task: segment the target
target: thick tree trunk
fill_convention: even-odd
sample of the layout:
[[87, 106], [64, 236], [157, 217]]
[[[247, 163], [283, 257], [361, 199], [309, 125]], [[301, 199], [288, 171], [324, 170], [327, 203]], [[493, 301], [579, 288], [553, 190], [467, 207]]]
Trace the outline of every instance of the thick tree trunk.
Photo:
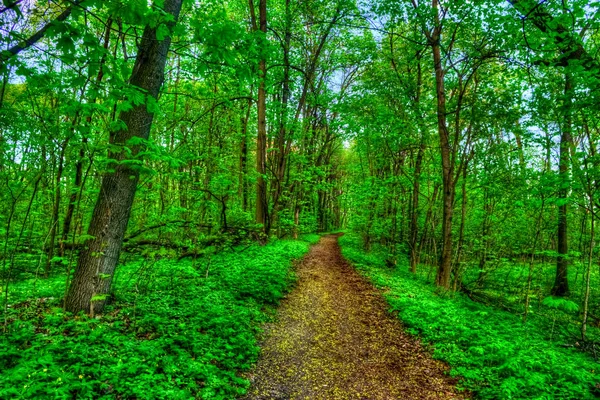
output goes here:
[[[142, 149], [142, 145], [132, 145], [130, 158], [126, 149], [111, 151], [108, 157], [116, 162], [111, 166], [115, 171], [107, 173], [103, 176], [100, 192], [93, 213], [88, 232], [93, 238], [88, 241], [80, 255], [73, 279], [65, 301], [66, 310], [73, 312], [83, 311], [93, 313], [102, 311], [109, 291], [121, 248], [139, 178], [139, 170], [131, 163]], [[157, 27], [146, 26], [130, 80], [130, 84], [146, 93], [149, 98], [157, 99], [164, 77], [164, 71], [171, 40], [170, 35], [162, 40], [157, 40]], [[149, 112], [146, 104], [135, 105], [131, 110], [121, 114], [120, 118], [127, 128], [113, 133], [111, 137], [111, 146], [126, 147], [131, 139], [138, 138], [144, 140], [148, 138], [154, 115]], [[163, 7], [164, 11], [174, 16], [174, 21], [178, 18], [183, 0], [165, 0]], [[169, 22], [172, 28], [174, 22]]]
[[559, 198], [561, 202], [558, 208], [557, 250], [557, 262], [555, 282], [552, 291], [552, 295], [557, 296], [565, 296], [569, 294], [568, 273], [568, 224], [567, 220], [568, 214], [568, 209], [567, 200], [569, 188], [569, 169], [570, 159], [569, 155], [572, 141], [571, 136], [571, 126], [570, 97], [573, 86], [571, 77], [567, 74], [565, 81], [565, 94], [566, 110], [564, 126], [561, 133], [559, 161]]

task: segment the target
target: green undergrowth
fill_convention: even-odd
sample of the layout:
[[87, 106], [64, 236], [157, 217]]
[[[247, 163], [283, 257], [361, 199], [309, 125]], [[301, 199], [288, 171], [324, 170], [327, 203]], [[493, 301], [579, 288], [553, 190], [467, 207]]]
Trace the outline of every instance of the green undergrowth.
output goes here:
[[298, 241], [279, 240], [262, 247], [253, 245], [192, 260], [142, 259], [120, 266], [115, 277], [115, 299], [102, 316], [92, 318], [82, 315], [73, 316], [61, 311], [59, 300], [64, 290], [64, 277], [59, 276], [45, 281], [25, 281], [14, 284], [7, 314], [7, 332], [0, 337], [0, 398], [23, 399], [96, 399], [186, 399], [193, 398], [216, 399], [231, 399], [245, 392], [249, 384], [240, 374], [256, 361], [258, 354], [256, 338], [260, 323], [269, 320], [273, 308], [287, 291], [294, 279], [291, 260], [301, 258], [320, 237], [309, 235]]
[[580, 400], [598, 398], [600, 385], [599, 364], [588, 355], [549, 340], [546, 325], [535, 321], [535, 317], [524, 325], [518, 316], [474, 302], [459, 293], [451, 296], [438, 293], [422, 277], [412, 276], [405, 264], [393, 269], [386, 266], [386, 253], [375, 250], [367, 254], [363, 251], [359, 237], [347, 235], [340, 238], [343, 254], [349, 260], [383, 292], [393, 312], [397, 312], [409, 332], [422, 338], [425, 343], [432, 345], [434, 357], [446, 361], [451, 367], [451, 375], [463, 378], [460, 385], [472, 391], [481, 399], [576, 399]]

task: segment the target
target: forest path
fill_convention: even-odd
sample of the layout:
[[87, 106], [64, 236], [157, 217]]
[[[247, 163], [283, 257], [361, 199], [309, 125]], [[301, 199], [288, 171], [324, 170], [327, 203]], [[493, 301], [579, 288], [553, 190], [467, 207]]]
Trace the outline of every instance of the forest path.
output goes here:
[[297, 267], [298, 285], [283, 301], [278, 311], [278, 320], [266, 326], [261, 356], [255, 369], [246, 375], [253, 382], [246, 400], [271, 399], [322, 399], [326, 400], [359, 399], [454, 399], [467, 398], [456, 390], [451, 379], [443, 373], [448, 369], [443, 363], [432, 359], [419, 343], [404, 332], [400, 322], [388, 313], [385, 301], [375, 288], [357, 273], [342, 256], [336, 235], [323, 237], [310, 251]]

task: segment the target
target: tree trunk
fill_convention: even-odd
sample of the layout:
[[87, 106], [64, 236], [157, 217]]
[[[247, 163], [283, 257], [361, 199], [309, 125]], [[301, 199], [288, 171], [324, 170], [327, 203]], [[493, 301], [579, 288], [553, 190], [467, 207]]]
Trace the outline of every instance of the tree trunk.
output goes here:
[[[583, 341], [586, 341], [587, 325], [589, 314], [589, 306], [591, 271], [593, 265], [593, 261], [595, 245], [595, 229], [596, 203], [594, 196], [598, 189], [598, 181], [595, 179], [589, 179], [589, 177], [583, 185], [587, 193], [589, 208], [589, 212], [591, 220], [590, 238], [587, 269], [585, 275], [585, 287], [583, 303], [583, 314], [581, 330], [581, 336]], [[593, 161], [592, 163], [594, 170], [598, 170], [598, 163], [596, 147], [587, 123], [584, 120], [584, 128], [588, 140], [590, 157]], [[590, 168], [586, 162], [585, 170], [588, 177], [590, 173]]]
[[545, 200], [546, 199], [542, 198], [542, 202], [537, 223], [536, 231], [530, 253], [528, 275], [525, 298], [525, 302], [523, 318], [523, 324], [527, 321], [530, 305], [530, 294], [534, 271], [535, 256], [537, 243], [540, 237], [541, 231], [541, 225], [543, 220]]
[[290, 87], [290, 60], [289, 56], [291, 39], [291, 25], [290, 0], [286, 0], [285, 9], [285, 16], [286, 20], [285, 27], [285, 32], [283, 44], [283, 75], [281, 99], [281, 108], [279, 126], [276, 149], [277, 153], [275, 157], [276, 162], [275, 167], [275, 179], [272, 192], [272, 209], [268, 226], [272, 226], [277, 218], [281, 207], [280, 201], [284, 186], [284, 179], [287, 166], [290, 148], [289, 143], [291, 143], [288, 139], [288, 102], [291, 94]]
[[468, 161], [464, 160], [465, 163], [462, 176], [462, 188], [461, 195], [462, 193], [461, 206], [461, 219], [459, 229], [459, 237], [457, 247], [457, 252], [455, 264], [456, 266], [453, 285], [454, 292], [462, 286], [462, 273], [463, 269], [461, 266], [461, 261], [462, 255], [464, 248], [464, 243], [465, 239], [464, 236], [466, 216], [467, 196], [467, 192], [466, 188], [468, 167]]
[[25, 40], [22, 40], [17, 44], [8, 49], [4, 50], [0, 55], [0, 67], [12, 57], [27, 49], [35, 44], [44, 37], [48, 29], [66, 20], [71, 15], [73, 8], [81, 7], [81, 3], [85, 0], [76, 0], [69, 2], [69, 6], [64, 9], [54, 20], [46, 24], [40, 29]]
[[69, 202], [63, 222], [63, 226], [62, 235], [60, 241], [60, 256], [64, 258], [65, 252], [65, 244], [68, 239], [78, 196], [80, 192], [83, 178], [83, 159], [85, 156], [85, 150], [84, 146], [88, 139], [84, 138], [81, 145], [79, 153], [79, 158], [76, 164], [74, 186], [71, 190], [71, 193], [69, 197]]
[[[267, 225], [268, 217], [267, 189], [265, 180], [266, 170], [267, 145], [266, 122], [266, 92], [265, 88], [266, 70], [266, 61], [264, 55], [262, 55], [259, 64], [259, 83], [257, 104], [258, 124], [258, 129], [256, 159], [257, 180], [256, 207], [256, 224], [263, 224], [263, 231], [267, 236], [269, 228]], [[266, 36], [267, 27], [266, 0], [259, 0], [259, 30]], [[250, 4], [253, 16], [253, 3], [251, 0]]]
[[244, 212], [248, 210], [248, 188], [247, 173], [248, 143], [248, 125], [252, 103], [249, 99], [245, 116], [241, 118], [242, 130], [242, 134], [240, 146], [240, 164], [239, 193], [241, 200], [241, 205]]
[[[58, 228], [61, 197], [61, 183], [64, 167], [64, 162], [65, 152], [69, 141], [67, 138], [62, 144], [59, 155], [58, 166], [55, 181], [55, 189], [51, 224], [50, 235], [50, 239], [48, 245], [47, 259], [45, 265], [45, 270], [44, 274], [46, 278], [50, 275], [52, 260], [54, 257], [55, 245]], [[77, 116], [74, 121], [74, 124], [77, 120]]]
[[412, 205], [410, 236], [410, 270], [412, 273], [416, 273], [419, 256], [418, 253], [418, 228], [419, 206], [420, 179], [423, 155], [424, 154], [425, 146], [424, 139], [421, 139], [421, 143], [418, 152], [415, 164], [415, 169], [413, 177], [414, 182], [413, 182]]
[[[67, 310], [73, 312], [85, 311], [90, 313], [101, 312], [105, 304], [121, 249], [140, 173], [138, 169], [131, 163], [142, 149], [141, 144], [131, 146], [131, 158], [127, 156], [126, 148], [120, 151], [114, 150], [109, 153], [109, 158], [117, 161], [111, 166], [115, 171], [106, 173], [103, 177], [99, 195], [93, 213], [88, 232], [93, 238], [88, 241], [80, 255], [73, 279], [66, 298], [65, 305]], [[140, 89], [155, 100], [163, 83], [166, 60], [171, 41], [170, 35], [162, 40], [157, 40], [157, 27], [146, 26], [129, 83]], [[144, 140], [148, 139], [153, 118], [145, 102], [121, 114], [120, 118], [127, 128], [112, 133], [110, 142], [112, 146], [125, 147], [131, 139], [138, 138]], [[173, 27], [181, 9], [182, 0], [165, 0], [163, 7], [164, 11], [174, 16], [174, 21], [169, 23], [169, 27]]]
[[591, 220], [590, 240], [589, 251], [589, 256], [587, 268], [585, 278], [585, 286], [583, 306], [583, 314], [581, 330], [581, 336], [583, 341], [587, 340], [586, 339], [587, 323], [589, 311], [590, 283], [591, 274], [591, 270], [593, 265], [594, 250], [595, 244], [595, 226], [594, 203], [594, 199], [590, 197], [590, 206], [592, 211], [590, 212]]
[[[88, 141], [87, 137], [83, 136], [81, 146], [79, 152], [79, 157], [76, 163], [75, 172], [74, 188], [71, 189], [71, 193], [69, 197], [69, 202], [63, 223], [62, 235], [60, 241], [60, 248], [59, 253], [62, 258], [65, 254], [65, 243], [67, 242], [78, 197], [83, 190], [82, 184], [83, 182], [83, 165], [85, 154], [85, 148]], [[106, 27], [103, 38], [103, 49], [108, 50], [110, 39], [110, 34], [113, 22], [113, 18], [109, 18], [106, 23]], [[104, 70], [103, 68], [106, 61], [106, 56], [104, 55], [101, 59], [98, 73], [96, 77], [96, 84], [99, 85], [102, 81], [104, 74]], [[87, 125], [90, 126], [92, 121], [92, 114], [87, 116], [86, 121]], [[95, 103], [98, 99], [94, 97], [89, 103]]]
[[585, 70], [591, 73], [595, 80], [600, 79], [600, 63], [595, 55], [588, 53], [584, 47], [582, 42], [578, 35], [571, 32], [571, 27], [563, 25], [560, 21], [547, 11], [544, 6], [544, 2], [540, 2], [536, 0], [508, 0], [514, 7], [518, 11], [528, 20], [532, 22], [536, 27], [555, 43], [562, 54], [557, 61], [552, 62], [561, 66], [567, 66], [574, 61]]
[[569, 294], [568, 273], [568, 224], [567, 220], [568, 214], [568, 209], [567, 200], [569, 188], [569, 167], [570, 159], [569, 154], [572, 142], [571, 135], [571, 121], [570, 100], [571, 92], [573, 88], [572, 79], [567, 72], [565, 83], [565, 122], [561, 134], [560, 143], [559, 166], [559, 198], [561, 202], [558, 208], [557, 250], [558, 253], [555, 282], [552, 291], [552, 295], [557, 296], [566, 296]]
[[453, 175], [453, 168], [451, 160], [451, 147], [446, 117], [446, 103], [444, 79], [444, 71], [442, 65], [441, 50], [440, 45], [442, 25], [439, 20], [438, 0], [433, 0], [433, 5], [435, 16], [435, 25], [431, 38], [434, 63], [436, 86], [438, 131], [439, 135], [443, 177], [443, 209], [442, 232], [442, 252], [436, 277], [436, 285], [445, 288], [449, 289], [452, 263], [452, 229], [453, 209], [455, 190]]

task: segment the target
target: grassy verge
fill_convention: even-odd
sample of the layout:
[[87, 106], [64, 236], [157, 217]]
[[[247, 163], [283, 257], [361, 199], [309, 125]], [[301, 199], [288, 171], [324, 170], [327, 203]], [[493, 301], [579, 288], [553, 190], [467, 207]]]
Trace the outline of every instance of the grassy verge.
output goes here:
[[82, 315], [74, 316], [65, 314], [60, 308], [64, 276], [37, 282], [25, 281], [12, 285], [7, 318], [7, 332], [0, 336], [0, 398], [79, 399], [97, 398], [182, 399], [196, 398], [231, 399], [245, 392], [249, 382], [239, 376], [239, 371], [247, 369], [255, 362], [258, 354], [256, 339], [260, 323], [268, 320], [270, 310], [282, 297], [293, 281], [291, 261], [304, 255], [311, 244], [320, 238], [310, 234], [299, 241], [276, 241], [264, 247], [254, 246], [221, 253], [200, 259], [177, 262], [167, 259], [141, 260], [120, 266], [115, 280], [116, 300], [102, 316], [92, 319]]
[[525, 325], [518, 316], [477, 303], [459, 294], [450, 297], [439, 295], [432, 285], [428, 285], [422, 277], [412, 276], [404, 264], [392, 270], [385, 265], [386, 253], [375, 251], [365, 254], [361, 247], [359, 238], [346, 234], [340, 238], [343, 254], [351, 262], [378, 287], [382, 289], [392, 311], [397, 312], [409, 332], [419, 336], [427, 343], [432, 345], [434, 357], [446, 361], [451, 367], [451, 375], [463, 377], [462, 385], [475, 392], [479, 399], [598, 399], [600, 385], [599, 364], [587, 355], [573, 349], [561, 347], [559, 343], [549, 341], [546, 326], [532, 319]]

